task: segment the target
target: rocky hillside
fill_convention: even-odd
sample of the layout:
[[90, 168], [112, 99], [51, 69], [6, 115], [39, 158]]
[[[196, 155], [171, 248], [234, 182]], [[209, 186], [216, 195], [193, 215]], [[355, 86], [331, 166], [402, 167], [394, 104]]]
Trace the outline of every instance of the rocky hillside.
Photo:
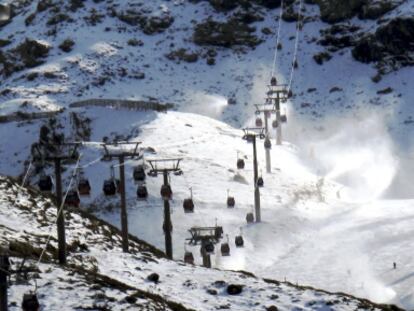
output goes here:
[[[52, 200], [31, 189], [22, 189], [14, 180], [0, 176], [0, 244], [3, 250], [8, 250], [12, 261], [12, 270], [19, 270], [24, 259], [24, 267], [33, 271], [12, 276], [10, 289], [10, 310], [19, 310], [23, 293], [33, 290], [37, 283], [37, 293], [42, 309], [51, 310], [58, 308], [62, 310], [172, 310], [178, 311], [227, 309], [236, 310], [290, 310], [294, 309], [317, 310], [327, 309], [332, 310], [398, 310], [397, 307], [376, 304], [344, 294], [333, 294], [308, 287], [300, 287], [289, 283], [260, 279], [249, 273], [224, 271], [203, 268], [166, 260], [160, 251], [131, 236], [130, 254], [121, 253], [120, 233], [113, 227], [87, 214], [69, 210], [66, 214], [67, 246], [69, 253], [68, 264], [63, 267], [56, 264], [56, 251], [57, 243], [54, 225], [56, 210]], [[49, 233], [52, 236], [40, 264], [36, 263], [44, 247]]]
[[[15, 1], [10, 4], [12, 13], [8, 22], [3, 22], [0, 40], [0, 73], [2, 80], [0, 95], [3, 115], [20, 109], [24, 111], [54, 111], [78, 100], [97, 98], [144, 99], [175, 104], [176, 109], [201, 112], [237, 125], [245, 123], [251, 116], [252, 104], [261, 102], [271, 72], [281, 1], [210, 0], [133, 2], [113, 1], [79, 1], [42, 0], [38, 1]], [[349, 1], [305, 0], [299, 15], [300, 1], [285, 0], [283, 10], [279, 57], [276, 64], [276, 73], [280, 81], [293, 84], [294, 96], [291, 103], [293, 108], [308, 119], [317, 120], [330, 114], [333, 109], [341, 111], [394, 106], [397, 114], [397, 120], [391, 120], [392, 127], [407, 121], [404, 131], [411, 130], [409, 123], [411, 111], [401, 100], [412, 96], [406, 85], [408, 73], [399, 69], [412, 65], [413, 4], [409, 1], [397, 0], [357, 0]], [[298, 56], [293, 60], [296, 22], [300, 27]], [[335, 81], [329, 81], [324, 77], [333, 75], [339, 70], [343, 74]], [[292, 61], [296, 68], [291, 80]]]

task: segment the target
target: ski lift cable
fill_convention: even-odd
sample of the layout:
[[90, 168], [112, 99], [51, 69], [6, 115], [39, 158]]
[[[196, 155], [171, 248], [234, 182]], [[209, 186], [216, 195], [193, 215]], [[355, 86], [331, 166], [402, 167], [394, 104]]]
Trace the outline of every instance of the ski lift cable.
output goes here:
[[135, 159], [131, 159], [126, 161], [122, 164], [114, 164], [113, 167], [116, 168], [123, 166], [125, 166], [127, 164], [132, 163], [138, 161]]
[[297, 57], [299, 41], [300, 32], [301, 12], [303, 4], [303, 0], [300, 0], [299, 8], [298, 13], [298, 18], [296, 26], [296, 33], [294, 51], [292, 65], [291, 69], [289, 82], [288, 87], [288, 92], [292, 91], [291, 90], [293, 79], [294, 77], [295, 63], [297, 59]]
[[23, 188], [26, 182], [26, 180], [28, 176], [32, 166], [32, 161], [30, 161], [28, 168], [24, 177], [22, 183], [20, 187]]
[[[102, 157], [101, 156], [92, 161], [83, 165], [78, 165], [77, 169], [80, 170], [78, 169], [83, 169], [93, 165], [101, 161]], [[75, 170], [76, 164], [74, 165], [69, 167], [70, 169]]]
[[277, 33], [275, 50], [272, 68], [271, 75], [271, 77], [274, 77], [277, 61], [278, 51], [278, 49], [280, 41], [280, 36], [282, 24], [282, 18], [284, 6], [284, 0], [282, 0], [281, 3], [281, 7], [279, 16], [278, 27]]
[[88, 163], [81, 166], [78, 167], [82, 169], [83, 169], [93, 165], [101, 161], [102, 157], [98, 157], [98, 158]]
[[48, 236], [45, 244], [40, 255], [36, 265], [37, 266], [39, 265], [50, 241], [52, 234], [51, 232], [52, 226], [56, 225], [60, 215], [63, 210], [66, 198], [70, 190], [77, 171], [82, 154], [80, 154], [78, 158], [77, 163], [75, 169], [74, 169], [67, 189], [65, 194], [62, 199], [61, 206], [60, 206], [56, 217], [56, 221], [49, 227], [49, 234]]

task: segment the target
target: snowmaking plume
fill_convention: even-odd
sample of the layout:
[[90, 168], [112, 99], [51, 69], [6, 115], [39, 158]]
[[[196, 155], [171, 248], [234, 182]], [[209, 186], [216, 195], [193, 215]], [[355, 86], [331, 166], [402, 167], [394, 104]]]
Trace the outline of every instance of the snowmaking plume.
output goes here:
[[398, 161], [395, 155], [395, 147], [387, 127], [387, 120], [390, 116], [389, 111], [367, 111], [358, 110], [358, 114], [352, 111], [345, 115], [330, 116], [320, 120], [316, 123], [304, 120], [299, 116], [294, 116], [294, 112], [289, 112], [289, 122], [285, 129], [285, 139], [299, 146], [303, 154], [302, 157], [308, 166], [314, 169], [314, 173], [322, 177], [336, 181], [345, 186], [338, 195], [342, 198], [351, 201], [364, 201], [376, 199], [382, 196], [392, 183], [398, 169]]
[[223, 112], [227, 105], [227, 99], [223, 96], [215, 94], [209, 94], [199, 91], [192, 93], [188, 95], [190, 99], [189, 102], [192, 102], [192, 105], [188, 107], [187, 112], [195, 113], [217, 119], [220, 119]]

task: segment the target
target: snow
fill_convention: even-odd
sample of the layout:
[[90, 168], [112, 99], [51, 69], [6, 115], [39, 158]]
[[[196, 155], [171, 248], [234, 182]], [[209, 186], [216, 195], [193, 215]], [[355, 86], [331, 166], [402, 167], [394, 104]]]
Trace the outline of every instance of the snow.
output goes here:
[[[152, 9], [154, 15], [169, 11], [175, 18], [174, 25], [163, 34], [148, 36], [118, 20], [105, 16], [102, 23], [84, 30], [87, 9], [75, 13], [76, 22], [58, 26], [58, 37], [47, 36], [44, 23], [49, 17], [48, 12], [38, 13], [32, 26], [26, 27], [23, 20], [36, 9], [34, 1], [23, 15], [16, 16], [11, 24], [2, 29], [2, 38], [14, 37], [11, 48], [27, 36], [54, 46], [45, 64], [2, 79], [2, 90], [9, 89], [11, 93], [0, 96], [0, 116], [16, 112], [54, 111], [75, 101], [92, 98], [146, 99], [153, 96], [161, 101], [175, 103], [177, 112], [162, 114], [100, 108], [70, 109], [92, 119], [92, 141], [100, 142], [105, 135], [113, 139], [116, 135], [143, 142], [142, 147], [153, 147], [157, 153], [145, 157], [183, 157], [183, 176], [171, 176], [174, 195], [172, 203], [174, 258], [182, 259], [188, 228], [195, 225], [210, 226], [216, 223], [223, 226], [231, 244], [231, 256], [226, 259], [215, 253], [212, 266], [223, 269], [248, 270], [260, 276], [310, 285], [332, 291], [343, 291], [379, 302], [395, 303], [410, 310], [414, 307], [411, 221], [413, 217], [412, 185], [413, 107], [412, 76], [414, 68], [405, 68], [387, 75], [377, 84], [370, 80], [377, 73], [373, 66], [354, 62], [349, 48], [332, 54], [333, 58], [320, 67], [311, 57], [324, 49], [313, 41], [327, 25], [317, 20], [305, 24], [299, 49], [299, 65], [293, 84], [294, 97], [287, 105], [289, 123], [284, 129], [285, 141], [284, 146], [272, 148], [272, 174], [265, 173], [263, 142], [259, 142], [259, 160], [266, 186], [261, 190], [263, 223], [247, 225], [244, 216], [253, 209], [252, 174], [252, 147], [242, 140], [240, 128], [253, 123], [254, 104], [263, 103], [270, 72], [274, 43], [270, 37], [255, 49], [244, 54], [219, 48], [215, 66], [206, 66], [204, 58], [193, 64], [176, 64], [166, 59], [165, 54], [176, 48], [183, 47], [205, 53], [206, 49], [194, 46], [190, 39], [192, 34], [191, 19], [201, 21], [213, 14], [215, 20], [226, 20], [226, 14], [214, 12], [206, 2], [196, 4], [179, 1], [146, 1], [143, 6]], [[93, 254], [106, 274], [139, 288], [143, 287], [202, 310], [207, 309], [204, 299], [215, 306], [237, 303], [237, 310], [251, 310], [261, 294], [248, 286], [249, 299], [236, 302], [220, 291], [217, 300], [205, 295], [205, 288], [218, 279], [230, 278], [236, 282], [250, 282], [230, 272], [189, 267], [166, 261], [162, 263], [163, 274], [171, 283], [154, 287], [145, 280], [146, 273], [160, 267], [150, 262], [143, 272], [135, 269], [136, 263], [118, 250], [108, 253], [94, 249]], [[129, 223], [130, 232], [163, 249], [161, 178], [146, 180], [150, 195], [147, 201], [136, 201], [135, 196], [136, 187], [132, 179], [132, 168], [139, 160], [126, 163]], [[0, 173], [14, 176], [25, 173], [32, 143], [38, 139], [38, 129], [43, 121], [0, 124]], [[120, 224], [119, 211], [116, 207], [119, 198], [105, 199], [101, 193], [102, 180], [108, 177], [111, 163], [98, 161], [101, 151], [96, 144], [84, 147], [81, 165], [93, 163], [84, 169], [93, 186], [92, 196], [82, 202], [101, 217], [115, 225]], [[283, 23], [282, 45], [277, 64], [277, 78], [280, 83], [286, 83], [290, 70], [294, 42], [295, 24]], [[255, 24], [258, 34], [263, 26], [275, 30], [275, 18], [280, 15], [278, 10], [263, 11], [265, 20]], [[14, 236], [14, 228], [21, 227], [20, 216], [7, 211], [0, 220]], [[324, 308], [323, 303], [305, 307], [305, 299], [296, 304], [287, 296], [280, 298], [280, 309], [309, 308]], [[189, 194], [189, 187], [193, 188], [196, 209], [194, 214], [184, 214], [181, 203]], [[412, 14], [414, 7], [409, 0], [386, 17]], [[378, 26], [375, 21], [361, 21], [355, 18], [351, 22], [362, 27], [361, 32], [374, 32]], [[76, 43], [72, 52], [65, 54], [56, 48], [65, 38], [72, 38]], [[184, 293], [181, 284], [192, 278], [196, 279], [194, 298]], [[143, 81], [118, 75], [119, 68], [128, 68], [128, 73], [145, 72]], [[245, 247], [237, 250], [232, 242], [241, 229], [245, 240]], [[246, 158], [246, 169], [238, 172], [235, 165], [238, 151]], [[236, 209], [226, 209], [227, 188], [236, 199]], [[71, 126], [67, 113], [58, 118], [67, 134]], [[143, 40], [144, 47], [131, 47], [126, 42], [132, 38]], [[106, 14], [105, 3], [88, 3], [99, 12]], [[317, 7], [306, 5], [307, 16], [317, 16]], [[200, 264], [199, 247], [186, 247], [196, 255], [196, 263]], [[277, 289], [258, 280], [266, 294]], [[389, 87], [394, 88], [391, 94], [379, 96], [377, 91]], [[317, 299], [314, 292], [303, 292], [307, 300]], [[36, 72], [40, 76], [29, 82], [24, 76]], [[102, 87], [96, 80], [105, 75], [110, 77]], [[47, 71], [58, 75], [55, 81], [43, 76]], [[113, 1], [116, 5], [126, 8], [131, 4], [124, 1]], [[229, 106], [226, 101], [234, 96], [238, 104]], [[65, 173], [65, 185], [69, 183], [70, 171]], [[85, 239], [77, 224], [78, 238]], [[0, 205], [2, 213], [10, 205]], [[392, 269], [392, 262], [397, 262], [397, 269]]]
[[[272, 174], [263, 173], [265, 187], [261, 189], [262, 223], [247, 225], [245, 221], [246, 214], [253, 211], [252, 160], [252, 146], [241, 139], [242, 132], [218, 121], [195, 114], [172, 112], [144, 117], [142, 113], [129, 113], [127, 118], [124, 112], [110, 112], [115, 120], [136, 120], [113, 124], [109, 130], [100, 122], [99, 110], [89, 109], [85, 116], [96, 117], [94, 132], [104, 136], [110, 130], [119, 133], [140, 133], [133, 141], [142, 141], [142, 148], [153, 147], [157, 155], [146, 155], [146, 158], [171, 158], [182, 157], [183, 176], [171, 176], [174, 195], [172, 207], [174, 258], [183, 259], [185, 239], [189, 237], [188, 229], [193, 226], [211, 226], [217, 223], [222, 226], [232, 245], [230, 257], [221, 257], [218, 250], [213, 257], [213, 266], [224, 269], [251, 271], [261, 276], [288, 280], [331, 290], [347, 292], [379, 302], [392, 302], [410, 308], [414, 302], [406, 297], [412, 294], [410, 278], [396, 282], [414, 268], [410, 262], [410, 253], [402, 251], [413, 246], [397, 228], [406, 228], [412, 215], [412, 208], [400, 209], [405, 205], [411, 206], [411, 201], [398, 201], [380, 200], [381, 194], [389, 186], [396, 171], [396, 164], [386, 139], [378, 140], [368, 133], [381, 133], [382, 123], [373, 117], [362, 122], [366, 126], [359, 129], [351, 124], [348, 129], [337, 123], [339, 132], [331, 131], [332, 138], [314, 143], [314, 157], [309, 156], [305, 145], [299, 148], [287, 143], [283, 147], [272, 146]], [[136, 186], [132, 178], [132, 167], [141, 162], [131, 161], [126, 164], [129, 223], [130, 232], [163, 249], [162, 214], [163, 203], [158, 193], [163, 179], [148, 177], [146, 182], [150, 195], [147, 201], [135, 201]], [[110, 164], [100, 163], [84, 170], [94, 186], [93, 195], [85, 203], [92, 201], [94, 206], [116, 204], [117, 200], [105, 201], [100, 193], [102, 174]], [[194, 214], [184, 214], [181, 201], [189, 195], [188, 187], [192, 187], [196, 207]], [[116, 225], [120, 224], [119, 211], [98, 211], [99, 216]], [[241, 227], [246, 246], [241, 250], [234, 247], [233, 241]], [[228, 209], [225, 204], [227, 188], [236, 199], [236, 208]], [[236, 171], [237, 151], [246, 158], [246, 170]], [[196, 255], [196, 263], [201, 264], [198, 247], [185, 246]], [[259, 163], [264, 163], [264, 147], [258, 142]], [[87, 163], [96, 158], [98, 154], [94, 153], [83, 160]], [[344, 133], [351, 139], [344, 150]], [[391, 268], [394, 261], [400, 265], [396, 271]], [[318, 183], [324, 175], [323, 185], [318, 188]], [[397, 217], [396, 223], [388, 220]], [[319, 164], [319, 174], [314, 173]], [[316, 156], [323, 151], [322, 157]]]
[[[67, 243], [71, 244], [78, 241], [87, 247], [83, 250], [75, 250], [70, 253], [68, 260], [71, 265], [63, 267], [51, 263], [41, 263], [38, 267], [37, 292], [42, 308], [50, 310], [57, 308], [67, 310], [106, 307], [112, 310], [127, 310], [146, 307], [150, 310], [169, 310], [173, 301], [191, 309], [204, 310], [226, 307], [235, 310], [263, 309], [271, 305], [277, 305], [280, 310], [304, 309], [309, 310], [353, 310], [362, 305], [376, 310], [380, 310], [377, 306], [343, 294], [332, 294], [310, 288], [295, 287], [291, 284], [260, 279], [245, 273], [207, 269], [159, 258], [145, 245], [132, 241], [130, 245], [131, 254], [122, 253], [119, 233], [112, 230], [106, 225], [81, 216], [75, 212], [66, 212]], [[56, 210], [48, 205], [49, 200], [32, 194], [1, 177], [0, 182], [0, 244], [12, 241], [28, 242], [35, 247], [43, 247], [47, 235], [52, 232], [51, 244], [55, 245], [55, 225], [45, 227], [45, 223], [50, 223]], [[17, 310], [23, 293], [33, 290], [35, 286], [33, 278], [17, 285], [12, 277], [13, 282], [9, 289], [11, 306], [11, 310]], [[244, 286], [241, 294], [233, 296], [226, 293], [227, 284], [238, 284]], [[8, 227], [17, 225], [6, 221], [11, 218], [20, 219], [20, 225], [25, 223], [25, 229], [20, 230], [20, 236]], [[157, 272], [160, 276], [160, 281], [155, 284], [146, 279], [151, 272]], [[136, 295], [140, 299], [127, 305], [125, 298]], [[109, 285], [104, 277], [117, 281]], [[19, 259], [13, 258], [15, 265], [19, 264]], [[216, 290], [216, 295], [211, 295], [208, 291]], [[50, 256], [50, 247], [45, 253]], [[25, 263], [33, 264], [32, 259]]]

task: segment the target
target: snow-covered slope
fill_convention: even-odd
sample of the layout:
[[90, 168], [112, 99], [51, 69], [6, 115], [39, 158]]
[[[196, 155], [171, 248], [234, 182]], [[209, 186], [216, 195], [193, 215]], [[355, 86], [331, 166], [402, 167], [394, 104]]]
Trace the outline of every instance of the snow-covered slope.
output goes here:
[[[227, 269], [247, 269], [261, 276], [288, 280], [336, 291], [344, 291], [381, 302], [394, 302], [406, 308], [414, 308], [410, 229], [412, 200], [380, 200], [382, 196], [412, 198], [412, 113], [413, 92], [410, 83], [413, 70], [410, 66], [384, 75], [378, 83], [371, 81], [377, 72], [373, 65], [358, 63], [352, 57], [350, 47], [331, 53], [332, 59], [319, 66], [312, 56], [327, 49], [316, 43], [328, 25], [320, 21], [318, 6], [305, 5], [306, 22], [302, 32], [293, 84], [294, 97], [288, 104], [288, 120], [284, 146], [272, 150], [272, 175], [264, 174], [265, 186], [262, 191], [263, 223], [245, 226], [245, 215], [252, 210], [253, 200], [252, 189], [251, 146], [241, 140], [240, 126], [252, 124], [254, 105], [263, 102], [269, 78], [275, 42], [276, 19], [280, 11], [254, 7], [264, 20], [253, 23], [256, 35], [265, 41], [254, 48], [216, 48], [195, 46], [192, 39], [195, 25], [210, 17], [225, 22], [233, 13], [216, 12], [206, 1], [85, 1], [84, 6], [73, 11], [58, 1], [51, 1], [46, 9], [38, 10], [38, 0], [25, 5], [7, 26], [1, 28], [1, 38], [11, 41], [0, 49], [5, 53], [19, 46], [28, 37], [50, 47], [44, 63], [32, 68], [24, 68], [1, 78], [0, 99], [0, 117], [18, 112], [56, 111], [64, 106], [67, 110], [57, 116], [59, 130], [65, 132], [67, 140], [88, 139], [99, 142], [104, 137], [143, 141], [144, 147], [154, 147], [157, 152], [146, 157], [182, 156], [184, 176], [172, 177], [173, 191], [174, 253], [177, 260], [182, 258], [187, 229], [194, 225], [222, 224], [231, 242], [242, 226], [246, 242], [245, 249], [233, 249], [231, 258], [214, 257], [213, 266]], [[51, 121], [41, 120], [0, 123], [0, 173], [8, 175], [25, 175], [29, 163], [31, 143], [38, 140], [40, 126]], [[127, 163], [130, 232], [163, 249], [162, 202], [159, 197], [160, 178], [147, 180], [150, 196], [147, 201], [136, 201], [131, 169], [136, 162]], [[119, 224], [116, 198], [108, 201], [100, 193], [102, 182], [109, 174], [109, 164], [97, 161], [102, 152], [95, 144], [83, 148], [82, 165], [93, 163], [84, 170], [93, 183], [93, 197], [83, 200], [84, 206], [115, 225]], [[69, 103], [92, 98], [140, 99], [174, 103], [177, 111], [197, 114], [177, 113], [162, 114], [100, 108], [71, 109]], [[174, 23], [162, 33], [146, 35], [139, 26], [132, 26], [116, 17], [112, 11], [125, 12], [131, 8], [151, 16], [174, 16]], [[278, 81], [289, 82], [294, 43], [295, 23], [282, 23], [281, 48], [276, 67]], [[180, 48], [199, 55], [197, 62], [171, 61], [165, 55]], [[72, 115], [73, 111], [86, 120], [90, 119], [91, 135], [77, 136]], [[344, 23], [361, 27], [357, 35], [376, 31], [380, 23], [354, 18]], [[195, 214], [185, 216], [180, 205], [193, 186], [196, 208]], [[406, 1], [384, 18], [413, 15], [413, 4]], [[247, 169], [238, 173], [235, 168], [237, 150], [247, 159]], [[227, 188], [236, 197], [237, 205], [233, 211], [225, 207]], [[74, 41], [73, 49], [66, 53], [58, 47], [66, 38]], [[172, 287], [164, 290], [182, 297], [187, 307], [192, 304]], [[216, 274], [211, 271], [199, 274], [200, 281]], [[206, 65], [207, 58], [216, 53], [214, 66]], [[264, 171], [263, 147], [260, 142], [260, 165]], [[136, 277], [122, 274], [121, 282]], [[266, 35], [265, 27], [272, 29], [273, 34]], [[236, 105], [228, 104], [228, 98], [235, 99]], [[70, 169], [64, 176], [68, 185]], [[34, 185], [37, 176], [27, 179]], [[168, 263], [173, 272], [177, 264]], [[393, 262], [397, 263], [397, 270], [392, 269]], [[212, 119], [224, 121], [235, 128]], [[105, 253], [102, 261], [110, 260]], [[132, 264], [126, 258], [125, 267]]]
[[[185, 239], [190, 237], [187, 229], [196, 225], [204, 226], [221, 225], [231, 244], [231, 257], [222, 257], [217, 249], [212, 266], [224, 269], [251, 271], [261, 276], [296, 282], [330, 290], [347, 292], [379, 302], [392, 302], [408, 308], [413, 306], [410, 272], [413, 268], [408, 251], [414, 242], [409, 239], [412, 201], [377, 201], [391, 183], [396, 167], [387, 145], [360, 133], [346, 130], [348, 137], [354, 137], [357, 143], [365, 140], [366, 149], [349, 144], [348, 148], [343, 148], [343, 134], [333, 132], [329, 144], [315, 143], [312, 148], [304, 143], [299, 147], [286, 143], [281, 147], [272, 146], [272, 173], [268, 174], [263, 170], [265, 161], [262, 141], [258, 143], [259, 160], [265, 184], [261, 191], [262, 223], [246, 225], [246, 213], [253, 211], [253, 197], [252, 146], [241, 139], [243, 132], [216, 120], [193, 114], [173, 112], [163, 113], [150, 112], [146, 113], [100, 108], [77, 109], [80, 118], [91, 118], [92, 130], [91, 141], [99, 141], [104, 135], [111, 139], [117, 135], [142, 142], [142, 149], [155, 150], [155, 154], [146, 153], [144, 158], [182, 157], [183, 176], [171, 176], [174, 197], [172, 203], [174, 259], [183, 259]], [[163, 249], [165, 240], [162, 229], [163, 204], [159, 194], [162, 178], [147, 178], [146, 182], [150, 195], [147, 201], [136, 200], [136, 188], [132, 176], [132, 168], [141, 161], [130, 161], [126, 164], [129, 228], [131, 233]], [[109, 177], [111, 163], [98, 161], [103, 151], [95, 145], [88, 144], [82, 150], [81, 164], [93, 187], [91, 198], [82, 198], [82, 204], [98, 215], [116, 226], [120, 225], [118, 197], [107, 200], [101, 192], [102, 182]], [[181, 201], [190, 195], [188, 187], [192, 187], [196, 206], [194, 214], [184, 214]], [[245, 240], [245, 248], [236, 248], [233, 242], [241, 227]], [[227, 188], [236, 199], [236, 208], [230, 210], [226, 206]], [[246, 169], [236, 170], [237, 151], [246, 161]], [[365, 131], [379, 131], [377, 121], [365, 122]], [[195, 254], [197, 264], [201, 264], [198, 247], [186, 247]], [[110, 127], [106, 126], [108, 111], [114, 120]], [[27, 180], [33, 184], [38, 179], [34, 175]], [[65, 173], [68, 186], [71, 169]], [[397, 263], [397, 270], [392, 269], [393, 262]], [[342, 157], [337, 156], [342, 149]]]
[[[216, 222], [223, 227], [231, 242], [242, 227], [247, 246], [243, 249], [232, 248], [232, 257], [221, 257], [217, 250], [214, 262], [215, 266], [228, 269], [242, 269], [255, 272], [264, 277], [273, 277], [351, 293], [381, 302], [392, 301], [407, 307], [413, 307], [411, 278], [404, 278], [413, 268], [408, 250], [414, 242], [406, 238], [410, 231], [409, 223], [412, 216], [412, 201], [376, 201], [392, 180], [387, 171], [378, 172], [382, 165], [390, 165], [385, 149], [375, 164], [371, 163], [373, 156], [362, 149], [354, 150], [350, 148], [348, 158], [354, 165], [346, 166], [341, 162], [341, 172], [335, 171], [339, 165], [332, 166], [325, 179], [306, 168], [309, 163], [319, 163], [332, 158], [325, 154], [318, 162], [316, 149], [315, 154], [304, 152], [289, 144], [272, 149], [272, 174], [263, 173], [265, 187], [261, 190], [262, 220], [260, 224], [246, 225], [245, 215], [253, 210], [252, 146], [241, 139], [242, 132], [217, 121], [191, 114], [169, 113], [159, 114], [156, 119], [141, 127], [140, 135], [136, 139], [143, 142], [143, 147], [152, 146], [158, 153], [147, 157], [183, 157], [182, 168], [185, 176], [171, 178], [174, 195], [173, 206], [174, 248], [177, 259], [183, 258], [185, 238], [189, 237], [188, 229], [194, 225], [211, 226]], [[162, 201], [158, 195], [162, 178], [147, 180], [150, 196], [147, 202], [135, 201], [133, 197], [136, 189], [130, 173], [128, 187], [130, 210], [130, 231], [163, 249], [162, 216]], [[196, 210], [194, 214], [184, 214], [181, 201], [189, 195], [188, 187], [193, 187]], [[236, 199], [236, 209], [228, 209], [225, 204], [227, 188]], [[237, 152], [246, 157], [247, 169], [237, 171], [236, 166]], [[118, 212], [101, 214], [103, 218], [115, 224], [119, 223]], [[259, 162], [263, 170], [265, 161], [263, 145], [259, 142]], [[89, 176], [97, 176], [102, 169], [97, 165], [89, 171]], [[340, 176], [348, 187], [333, 181]], [[397, 262], [398, 270], [392, 270], [392, 262]], [[100, 180], [95, 184], [100, 190]], [[198, 254], [198, 247], [191, 250]], [[116, 132], [125, 133], [121, 128]]]
[[[12, 259], [17, 267], [23, 255], [30, 259], [25, 263], [39, 269], [38, 273], [32, 274], [36, 279], [38, 296], [43, 310], [100, 310], [104, 309], [117, 310], [212, 310], [217, 309], [246, 310], [263, 310], [272, 306], [278, 306], [270, 310], [290, 310], [294, 309], [317, 310], [325, 309], [334, 310], [354, 310], [358, 308], [374, 310], [386, 310], [390, 307], [372, 304], [368, 301], [341, 294], [331, 294], [326, 292], [258, 278], [246, 273], [228, 272], [212, 269], [207, 269], [166, 260], [158, 255], [158, 251], [137, 240], [131, 241], [131, 254], [122, 253], [119, 233], [111, 227], [85, 215], [74, 212], [67, 213], [67, 242], [71, 249], [69, 257], [69, 265], [63, 268], [52, 263], [56, 247], [55, 226], [49, 224], [54, 221], [56, 210], [51, 201], [32, 191], [28, 191], [7, 178], [1, 177], [0, 182], [0, 240], [3, 245], [10, 243]], [[11, 310], [19, 310], [23, 293], [34, 289], [35, 283], [33, 277], [26, 282], [15, 284], [13, 276], [10, 290]], [[44, 256], [45, 262], [38, 265], [33, 260], [37, 258], [51, 232], [52, 238]], [[233, 296], [226, 293], [226, 289], [229, 284], [237, 284], [243, 287], [242, 294]], [[147, 280], [147, 276], [154, 272], [159, 274], [159, 280], [156, 284]]]

